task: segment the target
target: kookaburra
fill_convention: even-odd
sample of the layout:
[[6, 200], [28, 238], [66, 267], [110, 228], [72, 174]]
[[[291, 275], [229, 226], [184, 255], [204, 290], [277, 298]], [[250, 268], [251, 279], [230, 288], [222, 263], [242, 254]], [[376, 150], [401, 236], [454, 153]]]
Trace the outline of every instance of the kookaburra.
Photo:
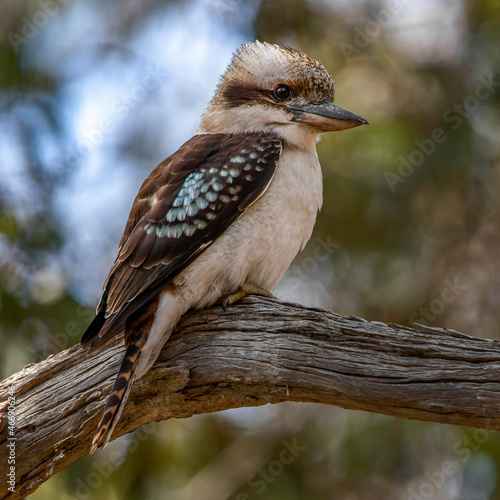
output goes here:
[[81, 339], [82, 346], [96, 349], [124, 332], [126, 352], [93, 441], [91, 451], [106, 445], [121, 414], [134, 381], [149, 370], [182, 315], [190, 309], [205, 308], [222, 299], [227, 306], [249, 293], [268, 295], [274, 291], [293, 259], [310, 238], [317, 214], [322, 205], [322, 174], [316, 151], [316, 144], [321, 133], [346, 129], [368, 123], [364, 119], [334, 104], [334, 82], [323, 65], [295, 49], [258, 42], [245, 44], [237, 50], [223, 76], [194, 136], [152, 171], [143, 184], [133, 204], [119, 247], [117, 256], [106, 280], [96, 316]]

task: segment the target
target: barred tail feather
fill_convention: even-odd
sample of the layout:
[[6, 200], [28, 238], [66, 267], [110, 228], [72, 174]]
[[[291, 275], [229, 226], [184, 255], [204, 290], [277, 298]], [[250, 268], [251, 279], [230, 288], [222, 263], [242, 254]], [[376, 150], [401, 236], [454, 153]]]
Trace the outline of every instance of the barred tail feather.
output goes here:
[[141, 353], [142, 345], [132, 344], [128, 347], [117, 377], [107, 401], [104, 411], [93, 439], [91, 450], [91, 455], [98, 448], [104, 448], [110, 440], [111, 436], [124, 408], [135, 379], [135, 373], [138, 361]]
[[142, 377], [155, 361], [161, 349], [168, 338], [172, 329], [186, 308], [183, 302], [179, 307], [173, 294], [164, 292], [156, 297], [128, 318], [125, 325], [125, 338], [126, 352], [121, 366], [108, 399], [91, 446], [91, 454], [98, 448], [104, 448], [109, 441], [124, 408], [135, 379]]

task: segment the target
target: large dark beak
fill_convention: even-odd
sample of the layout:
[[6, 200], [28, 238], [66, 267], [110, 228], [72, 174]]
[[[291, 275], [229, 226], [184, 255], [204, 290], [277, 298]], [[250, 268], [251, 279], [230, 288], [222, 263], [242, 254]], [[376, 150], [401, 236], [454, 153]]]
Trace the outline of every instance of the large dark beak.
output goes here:
[[293, 121], [315, 127], [322, 131], [337, 131], [359, 126], [363, 124], [368, 124], [367, 120], [331, 102], [325, 102], [318, 104], [293, 105], [288, 105], [288, 108], [294, 115]]

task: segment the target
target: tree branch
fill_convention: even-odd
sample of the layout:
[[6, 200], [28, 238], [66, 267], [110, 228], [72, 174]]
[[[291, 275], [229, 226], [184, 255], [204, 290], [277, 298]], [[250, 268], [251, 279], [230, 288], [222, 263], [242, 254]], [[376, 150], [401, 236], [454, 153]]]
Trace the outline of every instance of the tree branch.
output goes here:
[[[408, 418], [494, 429], [500, 429], [500, 342], [433, 328], [430, 333], [396, 325], [343, 317], [334, 313], [273, 300], [251, 297], [225, 311], [218, 307], [187, 314], [169, 340], [151, 371], [135, 383], [127, 405], [114, 433], [114, 439], [147, 423], [174, 417], [181, 418], [233, 408], [289, 401], [314, 402]], [[92, 437], [123, 355], [123, 340], [117, 339], [98, 351], [89, 353], [76, 346], [35, 365], [29, 366], [0, 383], [0, 469], [1, 473], [0, 498], [16, 499], [31, 493], [54, 474], [89, 452]], [[15, 494], [7, 491], [6, 475], [10, 443], [15, 443]], [[9, 401], [9, 390], [15, 395], [16, 441], [9, 441], [7, 413]]]

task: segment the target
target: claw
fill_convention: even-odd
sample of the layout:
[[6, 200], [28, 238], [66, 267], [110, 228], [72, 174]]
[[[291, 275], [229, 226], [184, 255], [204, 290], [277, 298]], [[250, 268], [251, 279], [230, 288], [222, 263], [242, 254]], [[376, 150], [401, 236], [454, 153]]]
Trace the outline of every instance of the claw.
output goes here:
[[227, 307], [233, 304], [248, 295], [255, 295], [264, 296], [270, 298], [275, 298], [275, 296], [270, 292], [266, 290], [261, 287], [249, 282], [244, 282], [241, 286], [239, 290], [227, 296], [222, 302], [222, 308], [227, 312]]

